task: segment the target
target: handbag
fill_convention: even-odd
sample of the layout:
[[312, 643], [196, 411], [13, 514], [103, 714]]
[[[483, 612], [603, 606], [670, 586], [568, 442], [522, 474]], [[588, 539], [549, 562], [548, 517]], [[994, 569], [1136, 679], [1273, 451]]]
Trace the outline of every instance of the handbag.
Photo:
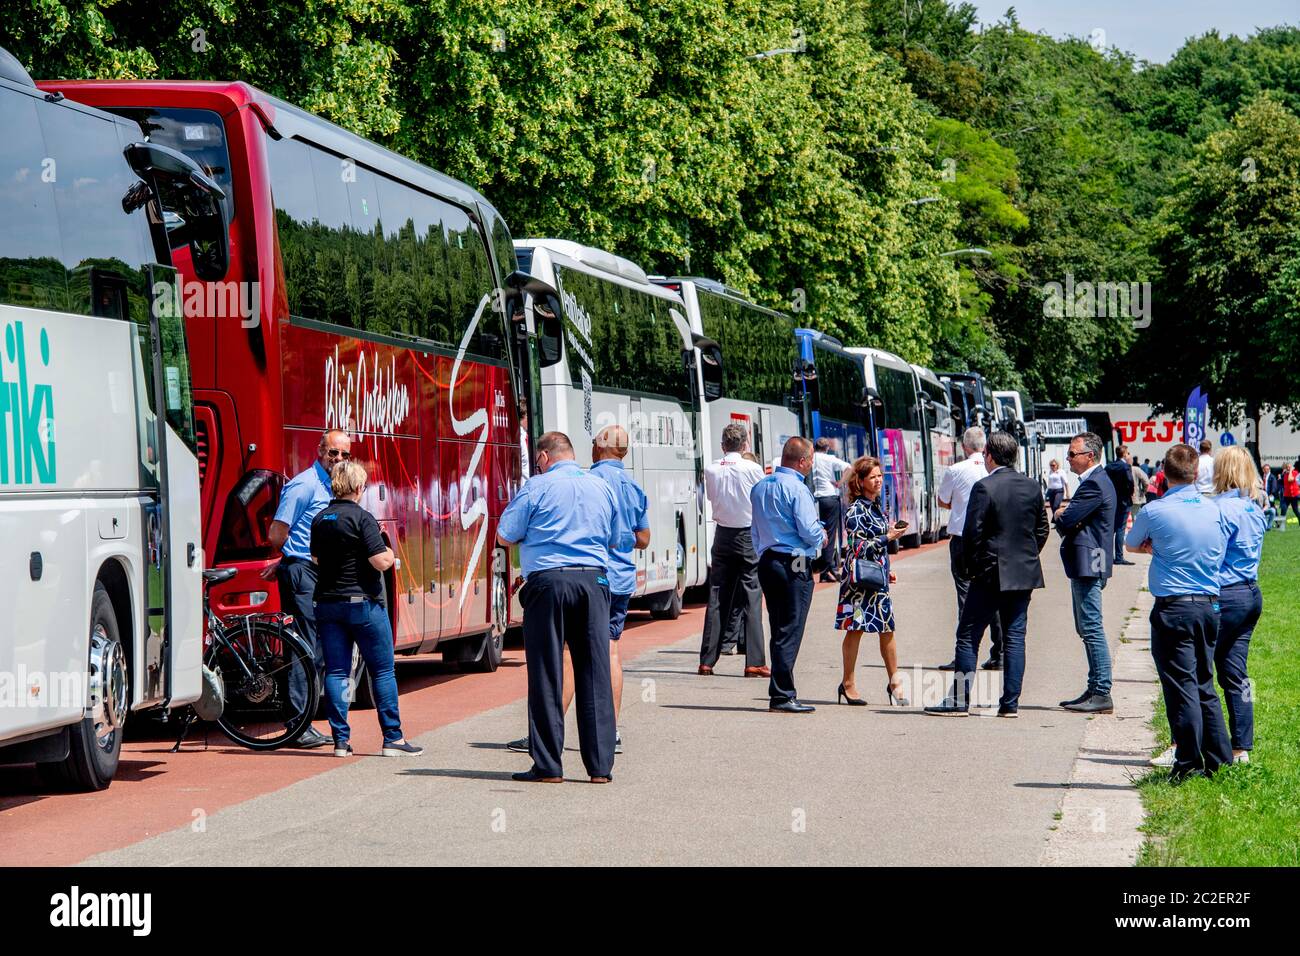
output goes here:
[[861, 557], [861, 552], [866, 543], [864, 539], [854, 551], [849, 563], [848, 572], [849, 583], [864, 590], [868, 593], [873, 593], [885, 590], [888, 583], [888, 573], [885, 566], [873, 560]]

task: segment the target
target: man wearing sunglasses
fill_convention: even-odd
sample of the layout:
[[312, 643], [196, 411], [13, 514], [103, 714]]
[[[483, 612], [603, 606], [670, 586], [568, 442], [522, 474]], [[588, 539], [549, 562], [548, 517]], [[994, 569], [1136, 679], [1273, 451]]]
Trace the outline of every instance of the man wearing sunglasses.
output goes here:
[[[330, 469], [341, 461], [350, 459], [351, 440], [345, 431], [333, 428], [323, 434], [317, 450], [317, 461], [296, 476], [285, 486], [267, 535], [272, 548], [281, 552], [281, 559], [263, 570], [262, 578], [276, 578], [282, 611], [293, 615], [300, 634], [311, 647], [319, 670], [323, 668], [323, 656], [316, 632], [313, 598], [317, 579], [317, 570], [311, 559], [310, 545], [312, 520], [330, 504], [332, 498]], [[331, 744], [330, 738], [319, 733], [309, 724], [297, 740], [297, 746], [307, 749]], [[291, 702], [301, 708], [306, 688], [291, 675], [289, 690]]]

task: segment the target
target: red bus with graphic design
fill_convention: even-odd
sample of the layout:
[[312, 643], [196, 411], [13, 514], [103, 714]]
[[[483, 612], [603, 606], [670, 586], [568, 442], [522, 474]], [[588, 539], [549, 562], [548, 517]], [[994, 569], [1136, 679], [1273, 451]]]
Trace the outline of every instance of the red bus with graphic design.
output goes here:
[[500, 662], [503, 633], [519, 616], [509, 597], [510, 555], [495, 545], [495, 523], [520, 482], [520, 353], [495, 290], [506, 288], [517, 263], [508, 231], [495, 209], [475, 190], [240, 82], [58, 81], [40, 86], [133, 120], [148, 138], [188, 154], [225, 189], [232, 255], [225, 281], [198, 283], [183, 248], [176, 250], [188, 336], [201, 470], [204, 548], [208, 564], [235, 567], [240, 574], [213, 592], [214, 605], [223, 614], [272, 610], [279, 606], [276, 588], [259, 574], [273, 558], [266, 534], [285, 481], [312, 464], [322, 430], [337, 427], [352, 434], [352, 454], [370, 474], [363, 505], [375, 515], [401, 563], [386, 580], [398, 654], [432, 652], [489, 671]]

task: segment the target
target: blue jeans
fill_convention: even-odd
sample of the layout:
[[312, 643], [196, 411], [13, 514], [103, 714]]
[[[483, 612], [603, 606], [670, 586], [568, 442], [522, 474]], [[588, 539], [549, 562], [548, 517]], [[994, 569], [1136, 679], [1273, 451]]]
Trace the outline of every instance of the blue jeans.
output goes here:
[[1130, 507], [1126, 504], [1117, 506], [1114, 521], [1114, 561], [1120, 561], [1125, 560], [1125, 540], [1127, 529], [1127, 521]]
[[1262, 596], [1257, 585], [1252, 582], [1224, 587], [1220, 594], [1220, 628], [1213, 653], [1218, 682], [1225, 692], [1232, 748], [1236, 750], [1253, 750], [1253, 696], [1247, 674], [1247, 659], [1250, 638], [1262, 612]]
[[366, 665], [384, 742], [389, 743], [402, 739], [398, 703], [398, 693], [394, 670], [393, 636], [386, 609], [378, 602], [367, 600], [360, 602], [322, 602], [315, 605], [317, 631], [324, 653], [327, 714], [336, 745], [346, 743], [351, 736], [347, 718], [350, 698], [354, 695], [348, 693], [352, 664], [352, 646], [356, 644]]
[[1102, 594], [1107, 580], [1101, 577], [1071, 578], [1072, 605], [1076, 630], [1083, 642], [1089, 668], [1087, 688], [1088, 694], [1109, 695], [1112, 687], [1111, 659], [1103, 623]]
[[1009, 711], [1017, 711], [1025, 664], [1025, 639], [1027, 628], [1027, 616], [1032, 590], [1000, 591], [987, 583], [976, 580], [971, 583], [963, 605], [956, 633], [955, 673], [951, 696], [959, 707], [969, 708], [971, 684], [977, 672], [979, 646], [984, 632], [995, 617], [1000, 618], [1002, 626], [1003, 689], [999, 707]]

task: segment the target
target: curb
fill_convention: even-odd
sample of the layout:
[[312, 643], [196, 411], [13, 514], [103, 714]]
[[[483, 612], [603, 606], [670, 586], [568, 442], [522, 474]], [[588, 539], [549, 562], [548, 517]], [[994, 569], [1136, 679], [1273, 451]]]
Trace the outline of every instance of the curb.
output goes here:
[[1139, 591], [1113, 656], [1115, 715], [1090, 719], [1069, 777], [1057, 822], [1050, 833], [1039, 865], [1049, 866], [1133, 866], [1146, 835], [1141, 831], [1145, 816], [1142, 800], [1135, 784], [1146, 772], [1156, 739], [1150, 724], [1159, 685], [1151, 654], [1149, 614], [1154, 600], [1148, 589]]

